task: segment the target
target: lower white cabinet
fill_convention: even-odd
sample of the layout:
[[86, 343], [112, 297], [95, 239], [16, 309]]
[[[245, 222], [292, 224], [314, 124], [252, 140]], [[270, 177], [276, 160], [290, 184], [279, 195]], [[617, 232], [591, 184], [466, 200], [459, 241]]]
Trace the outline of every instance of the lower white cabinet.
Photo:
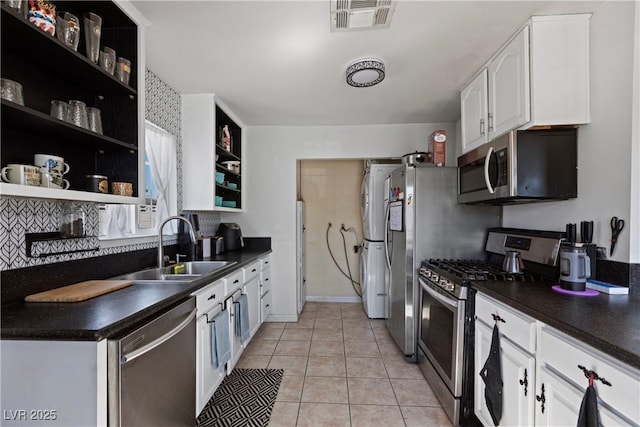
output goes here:
[[[536, 394], [540, 399], [536, 404], [536, 425], [553, 426], [566, 424], [566, 420], [571, 420], [574, 425], [577, 421], [578, 413], [584, 392], [588, 385], [588, 380], [580, 366], [595, 373], [611, 385], [604, 384], [601, 380], [593, 382], [598, 395], [598, 408], [603, 425], [640, 425], [640, 371], [629, 366], [547, 325], [540, 324], [538, 338], [538, 370], [540, 374], [537, 379]], [[541, 405], [544, 396], [544, 411]]]
[[2, 426], [106, 426], [108, 421], [107, 410], [108, 401], [107, 378], [107, 339], [96, 342], [90, 341], [5, 340], [1, 341], [0, 375]]
[[[503, 386], [503, 408], [500, 426], [528, 426], [533, 424], [534, 418], [534, 398], [535, 358], [514, 345], [505, 337], [501, 337], [500, 347], [501, 355]], [[493, 423], [485, 401], [484, 392], [484, 383], [479, 374], [489, 354], [492, 336], [492, 329], [488, 326], [481, 322], [476, 322], [475, 339], [475, 390], [474, 402], [476, 415], [484, 425], [492, 427]]]
[[[249, 317], [250, 337], [253, 337], [261, 325], [260, 316], [260, 295], [259, 288], [260, 280], [259, 276], [255, 276], [244, 284], [244, 292], [247, 296], [248, 301]], [[250, 342], [249, 340], [245, 343], [245, 347]]]
[[225, 366], [214, 366], [212, 362], [213, 360], [212, 335], [213, 319], [223, 310], [224, 292], [225, 280], [221, 279], [209, 285], [195, 293], [196, 299], [197, 315], [196, 334], [196, 417], [200, 413], [215, 391], [225, 376]]
[[260, 323], [266, 321], [271, 310], [271, 271], [266, 262], [266, 265], [263, 261], [263, 268], [260, 275]]
[[[227, 295], [225, 299], [225, 306], [230, 312], [230, 323], [229, 327], [230, 335], [231, 359], [227, 364], [227, 374], [230, 374], [240, 357], [244, 348], [239, 333], [236, 333], [236, 323], [235, 319], [239, 314], [235, 303], [242, 294], [243, 290], [242, 283], [242, 270], [237, 273], [233, 273], [231, 278], [227, 279]], [[233, 285], [229, 285], [230, 281]]]
[[[543, 367], [540, 371], [538, 378], [539, 386], [536, 390], [536, 396], [539, 400], [536, 405], [535, 426], [548, 426], [548, 427], [576, 425], [579, 411], [584, 393], [584, 388], [580, 389], [568, 382], [555, 372]], [[629, 426], [638, 424], [622, 418], [614, 410], [603, 404], [600, 398], [598, 408], [601, 422], [603, 426]], [[599, 391], [603, 386], [596, 385]], [[544, 401], [541, 400], [544, 394]]]
[[[483, 367], [490, 353], [494, 321], [493, 315], [499, 316], [504, 322], [498, 319], [497, 323], [500, 333], [500, 349], [503, 385], [503, 398], [501, 426], [529, 426], [534, 424], [534, 413], [535, 357], [517, 345], [507, 334], [511, 332], [517, 339], [528, 336], [529, 330], [529, 324], [534, 320], [502, 305], [478, 295], [478, 307], [475, 324], [475, 359], [474, 382], [474, 411], [479, 420], [486, 426], [494, 426], [493, 422], [486, 404], [484, 393], [485, 385], [479, 374]], [[527, 337], [523, 342], [529, 342]]]
[[603, 426], [640, 426], [640, 371], [629, 366], [549, 326], [478, 292], [476, 297], [474, 395], [474, 413], [485, 426], [494, 426], [485, 401], [484, 384], [479, 374], [489, 354], [495, 313], [501, 318], [497, 322], [500, 333], [500, 346], [503, 384], [503, 412], [499, 426], [564, 426], [577, 424], [581, 403], [589, 381], [579, 365], [607, 380], [612, 385], [607, 385], [598, 380], [594, 382], [598, 397], [598, 409]]

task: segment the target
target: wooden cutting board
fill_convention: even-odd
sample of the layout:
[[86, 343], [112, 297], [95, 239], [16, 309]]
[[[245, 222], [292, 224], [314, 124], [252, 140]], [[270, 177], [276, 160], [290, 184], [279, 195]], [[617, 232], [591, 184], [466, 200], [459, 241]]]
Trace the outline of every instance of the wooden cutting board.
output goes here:
[[39, 293], [28, 295], [25, 299], [26, 302], [77, 302], [82, 301], [133, 285], [133, 281], [129, 280], [89, 280]]

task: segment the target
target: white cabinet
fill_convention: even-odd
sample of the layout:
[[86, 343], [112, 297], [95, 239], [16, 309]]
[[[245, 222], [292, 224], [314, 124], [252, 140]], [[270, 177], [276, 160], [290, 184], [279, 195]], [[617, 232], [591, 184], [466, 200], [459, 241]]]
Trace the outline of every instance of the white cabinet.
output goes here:
[[230, 333], [231, 359], [227, 364], [227, 374], [230, 374], [241, 356], [243, 349], [242, 340], [238, 333], [236, 333], [236, 318], [239, 314], [235, 303], [243, 293], [243, 271], [239, 270], [231, 274], [225, 277], [227, 293], [224, 304], [226, 309], [230, 310], [230, 325], [229, 329]]
[[497, 316], [505, 322], [497, 321], [500, 334], [500, 349], [503, 385], [503, 410], [500, 425], [509, 426], [518, 426], [533, 425], [534, 412], [535, 358], [531, 352], [525, 350], [521, 346], [530, 348], [531, 336], [535, 336], [535, 320], [521, 314], [497, 302], [478, 294], [477, 299], [475, 329], [474, 411], [477, 417], [485, 425], [492, 427], [493, 423], [484, 398], [484, 383], [479, 374], [489, 356], [492, 337], [492, 331], [494, 323], [493, 316]]
[[513, 129], [529, 129], [538, 126], [573, 125], [590, 123], [589, 60], [589, 36], [590, 14], [571, 15], [541, 16], [532, 17], [481, 69], [461, 91], [461, 155]]
[[525, 27], [501, 50], [488, 66], [489, 104], [488, 117], [488, 135], [489, 141], [529, 121], [530, 117], [529, 80], [529, 27]]
[[640, 411], [638, 407], [640, 400], [640, 371], [626, 365], [571, 337], [546, 325], [540, 325], [537, 361], [539, 374], [536, 383], [536, 425], [550, 426], [576, 424], [578, 417], [578, 413], [584, 392], [588, 384], [588, 380], [580, 366], [594, 372], [612, 385], [607, 385], [600, 381], [593, 382], [598, 394], [598, 407], [603, 425], [640, 425]]
[[[261, 262], [259, 261], [243, 269], [245, 276], [244, 288], [244, 292], [247, 296], [248, 301], [250, 336], [251, 338], [256, 333], [261, 324], [260, 319], [260, 269]], [[249, 341], [245, 342], [245, 346], [248, 345]]]
[[196, 337], [196, 416], [200, 413], [224, 378], [225, 374], [225, 365], [214, 366], [212, 362], [212, 353], [214, 350], [212, 346], [212, 334], [213, 320], [223, 309], [225, 280], [223, 279], [217, 281], [194, 293], [196, 297], [197, 316]]
[[[260, 277], [260, 322], [263, 323], [267, 319], [269, 314], [271, 310], [271, 271], [269, 267], [262, 269]], [[265, 265], [263, 262], [263, 266]]]
[[485, 68], [469, 83], [461, 90], [461, 128], [462, 132], [461, 139], [461, 154], [468, 152], [488, 141], [487, 140], [487, 131], [488, 89], [488, 84], [487, 69]]
[[495, 315], [504, 321], [498, 320], [503, 384], [503, 412], [500, 425], [509, 426], [539, 425], [546, 426], [575, 425], [578, 419], [582, 399], [589, 382], [580, 366], [596, 373], [612, 385], [606, 385], [599, 381], [594, 382], [598, 395], [598, 408], [603, 425], [629, 425], [640, 426], [640, 411], [637, 406], [640, 401], [640, 371], [622, 363], [588, 345], [485, 295], [478, 293], [476, 299], [474, 378], [474, 413], [485, 426], [494, 426], [484, 399], [484, 384], [479, 374], [489, 354]]
[[0, 363], [0, 387], [2, 391], [1, 408], [3, 413], [1, 426], [106, 426], [108, 421], [107, 350], [107, 339], [96, 342], [92, 341], [4, 340], [0, 343], [1, 353]]
[[[245, 194], [243, 190], [245, 169], [242, 163], [242, 153], [244, 153], [246, 134], [244, 124], [213, 94], [186, 94], [182, 96], [183, 144], [183, 210], [213, 210], [238, 212], [243, 211]], [[228, 150], [224, 148], [220, 134], [225, 125], [230, 135], [231, 145]], [[224, 164], [229, 161], [240, 162], [240, 170], [229, 170]], [[216, 182], [216, 172], [224, 175], [222, 182]], [[216, 196], [221, 197], [221, 206], [216, 203]]]

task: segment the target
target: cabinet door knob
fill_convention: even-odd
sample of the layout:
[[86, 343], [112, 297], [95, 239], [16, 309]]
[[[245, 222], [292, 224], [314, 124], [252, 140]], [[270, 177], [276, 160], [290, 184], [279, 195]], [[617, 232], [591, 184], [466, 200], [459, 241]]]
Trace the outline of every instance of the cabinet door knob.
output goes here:
[[216, 295], [214, 294], [211, 295], [206, 299], [209, 300], [215, 299]]
[[481, 118], [480, 121], [480, 133], [483, 137], [485, 134], [485, 130], [484, 128], [485, 122], [483, 118]]
[[493, 115], [494, 114], [490, 113], [488, 115], [488, 128], [489, 132], [492, 132], [494, 130], [493, 127]]
[[542, 384], [541, 389], [541, 395], [536, 395], [536, 400], [539, 402], [541, 402], [541, 412], [544, 413], [545, 409], [545, 399], [546, 401], [545, 395], [545, 391], [544, 384]]
[[525, 369], [524, 372], [524, 378], [519, 380], [519, 384], [522, 386], [524, 386], [524, 396], [527, 396], [528, 378], [527, 380], [527, 369]]

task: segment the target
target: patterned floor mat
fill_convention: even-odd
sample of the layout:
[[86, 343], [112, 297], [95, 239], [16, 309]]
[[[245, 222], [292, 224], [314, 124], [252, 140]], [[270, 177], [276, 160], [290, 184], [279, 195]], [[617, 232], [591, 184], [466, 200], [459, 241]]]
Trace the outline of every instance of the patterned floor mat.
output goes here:
[[242, 426], [259, 427], [267, 426], [283, 375], [283, 369], [234, 369], [230, 375], [225, 378], [199, 416], [197, 420], [197, 427], [238, 427]]

